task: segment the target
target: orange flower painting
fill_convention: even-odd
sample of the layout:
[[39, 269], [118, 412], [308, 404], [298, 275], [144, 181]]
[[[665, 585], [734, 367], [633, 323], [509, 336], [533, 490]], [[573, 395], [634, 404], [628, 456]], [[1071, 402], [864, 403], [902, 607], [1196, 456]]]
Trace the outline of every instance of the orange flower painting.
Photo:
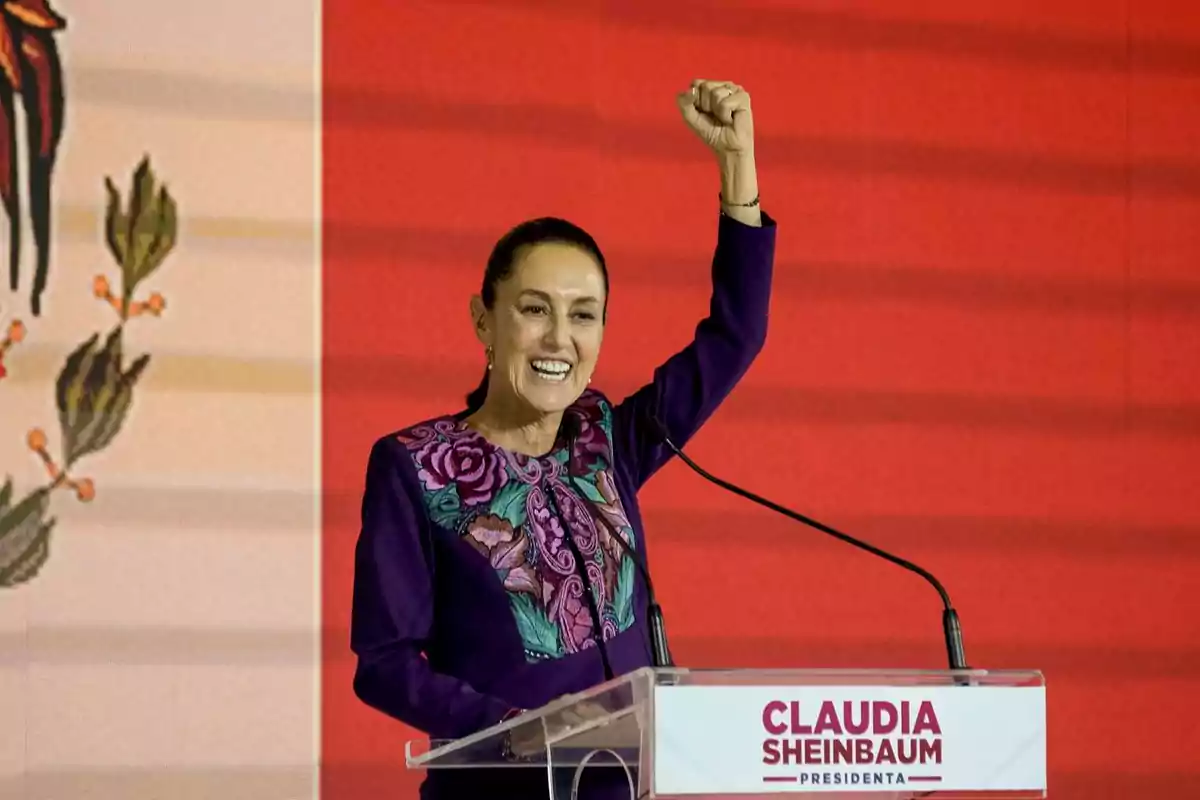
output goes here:
[[7, 377], [8, 372], [4, 362], [4, 358], [9, 349], [23, 340], [25, 333], [25, 328], [22, 322], [18, 320], [13, 320], [8, 326], [2, 335], [0, 335], [0, 379]]
[[[155, 276], [175, 247], [178, 239], [177, 201], [156, 174], [147, 155], [134, 170], [128, 193], [124, 195], [111, 178], [104, 180], [107, 207], [105, 217], [106, 240], [120, 276], [117, 282], [100, 273], [91, 280], [91, 292], [113, 309], [117, 322], [106, 332], [93, 332], [67, 355], [53, 388], [60, 433], [56, 438], [40, 427], [32, 427], [26, 435], [27, 447], [43, 465], [46, 481], [21, 497], [11, 477], [0, 470], [0, 590], [23, 584], [37, 576], [50, 555], [50, 538], [57, 522], [52, 513], [55, 495], [61, 490], [71, 491], [81, 503], [94, 500], [98, 487], [91, 477], [80, 474], [81, 461], [108, 448], [126, 426], [134, 404], [135, 391], [152, 358], [148, 353], [131, 356], [126, 350], [125, 328], [164, 315], [167, 300], [157, 290], [140, 296], [138, 290]], [[0, 336], [0, 379], [7, 375], [3, 356], [26, 337], [25, 324], [14, 319]], [[58, 456], [50, 449], [57, 445]]]
[[18, 186], [18, 133], [16, 129], [16, 102], [19, 97], [24, 110], [26, 139], [29, 212], [36, 254], [30, 301], [32, 314], [38, 317], [48, 277], [51, 215], [51, 179], [64, 124], [64, 94], [61, 64], [54, 35], [65, 27], [65, 20], [54, 11], [46, 0], [7, 0], [0, 5], [0, 96], [0, 197], [9, 219], [9, 285], [15, 292], [21, 285], [21, 213]]

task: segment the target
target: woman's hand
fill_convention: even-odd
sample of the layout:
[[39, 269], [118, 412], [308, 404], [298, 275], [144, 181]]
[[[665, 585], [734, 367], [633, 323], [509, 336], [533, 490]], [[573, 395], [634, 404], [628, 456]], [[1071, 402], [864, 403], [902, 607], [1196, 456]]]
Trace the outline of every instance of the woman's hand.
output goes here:
[[690, 89], [678, 96], [678, 103], [686, 123], [716, 155], [720, 171], [722, 209], [726, 215], [746, 225], [762, 226], [762, 215], [758, 206], [759, 194], [754, 155], [754, 126], [748, 93], [738, 85], [727, 81], [694, 80]]
[[687, 125], [719, 156], [725, 154], [753, 154], [754, 128], [749, 94], [742, 87], [728, 81], [694, 80], [689, 90], [678, 95], [679, 106]]
[[[546, 747], [544, 733], [545, 728], [540, 719], [528, 724], [516, 727], [509, 732], [509, 750], [514, 757], [525, 759], [544, 753]], [[609, 713], [603, 706], [589, 702], [583, 702], [557, 713], [557, 723], [562, 726], [577, 727], [592, 719], [601, 718]]]

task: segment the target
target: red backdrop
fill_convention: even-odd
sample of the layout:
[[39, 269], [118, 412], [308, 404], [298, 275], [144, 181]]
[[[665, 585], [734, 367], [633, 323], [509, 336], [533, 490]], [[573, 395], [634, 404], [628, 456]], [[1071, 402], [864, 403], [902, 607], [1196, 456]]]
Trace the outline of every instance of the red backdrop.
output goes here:
[[[705, 309], [716, 212], [715, 171], [678, 119], [672, 96], [694, 76], [738, 80], [754, 95], [764, 205], [781, 223], [769, 345], [746, 379], [693, 444], [693, 455], [719, 473], [918, 560], [946, 581], [963, 618], [969, 659], [978, 667], [1042, 667], [1048, 677], [1052, 798], [1181, 798], [1197, 792], [1200, 543], [1196, 522], [1200, 447], [1200, 7], [1193, 2], [1092, 0], [857, 0], [853, 2], [403, 2], [328, 0], [325, 5], [324, 562], [323, 795], [330, 800], [414, 796], [419, 776], [403, 772], [401, 742], [412, 734], [354, 699], [347, 631], [354, 537], [366, 455], [375, 436], [458, 406], [483, 365], [466, 313], [490, 245], [511, 223], [542, 213], [562, 214], [590, 228], [609, 252], [615, 290], [598, 384], [617, 397], [648, 378], [654, 365], [687, 341]], [[643, 493], [657, 579], [679, 661], [692, 666], [942, 666], [938, 599], [920, 579], [719, 493], [673, 463]]]

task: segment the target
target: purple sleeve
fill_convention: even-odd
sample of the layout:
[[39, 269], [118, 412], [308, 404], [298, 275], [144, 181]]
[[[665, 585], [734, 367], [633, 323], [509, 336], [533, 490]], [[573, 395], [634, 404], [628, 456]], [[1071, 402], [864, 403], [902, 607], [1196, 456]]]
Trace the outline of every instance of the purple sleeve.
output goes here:
[[614, 437], [623, 446], [635, 484], [640, 486], [673, 455], [661, 441], [649, 419], [656, 415], [676, 446], [683, 447], [741, 379], [765, 343], [776, 236], [776, 223], [764, 212], [761, 227], [748, 226], [721, 213], [712, 270], [712, 293], [709, 315], [698, 324], [693, 341], [655, 370], [653, 380], [620, 403], [614, 410]]
[[375, 443], [369, 458], [362, 508], [362, 525], [356, 548], [351, 627], [351, 647], [358, 659], [353, 689], [363, 702], [435, 738], [460, 738], [499, 722], [513, 708], [501, 699], [479, 693], [464, 681], [433, 671], [422, 653], [433, 619], [429, 532], [416, 486], [401, 473], [402, 444], [388, 437]]

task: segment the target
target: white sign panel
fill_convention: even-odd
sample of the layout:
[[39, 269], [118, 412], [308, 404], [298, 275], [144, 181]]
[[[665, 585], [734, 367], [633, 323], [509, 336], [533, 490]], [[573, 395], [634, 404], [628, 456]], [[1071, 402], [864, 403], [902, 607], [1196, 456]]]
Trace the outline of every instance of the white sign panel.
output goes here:
[[1045, 687], [898, 687], [830, 686], [784, 687], [662, 686], [655, 688], [654, 791], [664, 795], [715, 794], [760, 794], [790, 792], [1044, 791], [1046, 786]]

